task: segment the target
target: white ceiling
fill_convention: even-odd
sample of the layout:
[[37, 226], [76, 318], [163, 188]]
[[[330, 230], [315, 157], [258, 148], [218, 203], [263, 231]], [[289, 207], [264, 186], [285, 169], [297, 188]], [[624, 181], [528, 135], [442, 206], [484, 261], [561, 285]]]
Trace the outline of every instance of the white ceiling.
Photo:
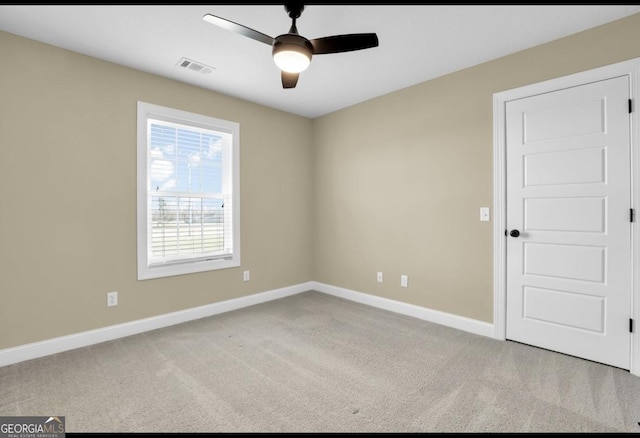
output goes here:
[[[314, 56], [308, 69], [301, 73], [296, 89], [282, 89], [279, 71], [272, 60], [270, 46], [203, 21], [202, 16], [207, 13], [225, 18], [273, 37], [288, 32], [291, 22], [283, 6], [270, 4], [236, 5], [212, 4], [208, 5], [0, 5], [0, 30], [140, 70], [152, 73], [302, 116], [313, 118], [455, 71], [469, 67], [640, 12], [640, 5], [361, 5], [308, 4], [297, 22], [299, 34], [309, 39], [340, 34], [376, 32], [379, 39], [379, 47], [357, 51]], [[204, 74], [178, 67], [178, 61], [184, 57], [215, 68], [210, 74]]]

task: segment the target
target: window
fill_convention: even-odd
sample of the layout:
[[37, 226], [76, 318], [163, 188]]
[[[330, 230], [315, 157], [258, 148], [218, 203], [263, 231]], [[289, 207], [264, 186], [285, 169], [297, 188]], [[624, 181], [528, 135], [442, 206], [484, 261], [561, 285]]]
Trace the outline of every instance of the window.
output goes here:
[[138, 280], [234, 267], [240, 265], [239, 224], [239, 124], [138, 101], [138, 219]]

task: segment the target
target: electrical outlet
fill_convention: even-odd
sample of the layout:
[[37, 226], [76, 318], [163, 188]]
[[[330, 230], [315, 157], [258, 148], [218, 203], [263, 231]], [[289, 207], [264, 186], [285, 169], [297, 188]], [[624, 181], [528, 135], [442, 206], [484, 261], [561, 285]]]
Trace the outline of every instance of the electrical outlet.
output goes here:
[[243, 274], [243, 281], [249, 281], [250, 279], [250, 271], [244, 271]]
[[117, 306], [118, 302], [118, 292], [116, 291], [112, 292], [109, 292], [107, 295], [107, 307]]
[[408, 287], [408, 276], [406, 275], [401, 275], [401, 286], [404, 287]]
[[383, 281], [383, 273], [381, 272], [377, 272], [377, 281], [378, 283], [382, 283]]

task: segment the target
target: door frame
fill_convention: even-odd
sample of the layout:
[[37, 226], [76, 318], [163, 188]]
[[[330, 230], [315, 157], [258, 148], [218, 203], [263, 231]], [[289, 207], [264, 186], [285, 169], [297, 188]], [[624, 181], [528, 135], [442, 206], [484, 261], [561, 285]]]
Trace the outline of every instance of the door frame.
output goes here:
[[506, 340], [506, 243], [505, 232], [507, 228], [506, 215], [506, 102], [539, 94], [621, 76], [629, 76], [632, 107], [630, 130], [631, 164], [631, 208], [635, 208], [636, 218], [631, 227], [631, 255], [632, 269], [630, 314], [634, 321], [634, 327], [630, 337], [630, 373], [640, 377], [640, 290], [639, 286], [640, 236], [637, 224], [640, 219], [640, 134], [640, 57], [629, 60], [497, 93], [493, 94], [493, 206], [494, 210], [493, 243], [494, 335], [495, 339]]

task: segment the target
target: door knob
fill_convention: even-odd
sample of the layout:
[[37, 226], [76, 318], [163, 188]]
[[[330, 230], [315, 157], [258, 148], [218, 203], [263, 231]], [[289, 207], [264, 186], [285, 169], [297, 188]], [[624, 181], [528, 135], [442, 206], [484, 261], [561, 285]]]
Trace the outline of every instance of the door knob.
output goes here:
[[514, 238], [519, 236], [520, 234], [519, 230], [515, 229], [514, 229], [509, 232], [511, 233], [509, 233], [511, 237], [515, 237]]

